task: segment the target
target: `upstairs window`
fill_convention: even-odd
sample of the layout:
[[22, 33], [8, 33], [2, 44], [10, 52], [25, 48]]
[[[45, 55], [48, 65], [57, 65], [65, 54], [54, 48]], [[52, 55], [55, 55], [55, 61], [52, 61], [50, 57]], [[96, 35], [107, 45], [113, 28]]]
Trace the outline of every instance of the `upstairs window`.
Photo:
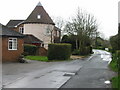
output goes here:
[[41, 17], [41, 15], [37, 15], [37, 19], [40, 19]]
[[8, 50], [17, 50], [17, 38], [9, 38], [8, 43]]
[[48, 26], [46, 29], [46, 35], [50, 35], [51, 33], [51, 28]]
[[23, 34], [24, 32], [24, 28], [23, 27], [19, 27], [19, 32]]

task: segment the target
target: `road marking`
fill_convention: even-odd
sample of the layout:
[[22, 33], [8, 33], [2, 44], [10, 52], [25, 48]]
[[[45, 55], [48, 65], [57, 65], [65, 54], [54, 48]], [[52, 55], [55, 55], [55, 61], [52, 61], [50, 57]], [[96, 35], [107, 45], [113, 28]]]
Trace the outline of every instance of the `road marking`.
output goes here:
[[87, 61], [90, 61], [93, 57], [93, 55], [89, 57]]

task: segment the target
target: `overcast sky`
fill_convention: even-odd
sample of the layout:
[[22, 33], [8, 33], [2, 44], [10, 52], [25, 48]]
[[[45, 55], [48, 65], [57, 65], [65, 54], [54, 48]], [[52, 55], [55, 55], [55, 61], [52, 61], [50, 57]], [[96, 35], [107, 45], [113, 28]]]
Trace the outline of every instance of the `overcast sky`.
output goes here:
[[6, 25], [9, 20], [12, 19], [26, 19], [33, 10], [39, 1], [40, 1], [45, 9], [51, 17], [61, 17], [66, 20], [69, 20], [69, 18], [74, 16], [78, 8], [78, 7], [83, 10], [87, 11], [89, 13], [93, 14], [96, 18], [98, 22], [99, 26], [99, 31], [103, 33], [104, 33], [105, 37], [108, 38], [110, 36], [117, 34], [118, 20], [118, 1], [120, 0], [1, 0], [0, 3], [0, 23]]

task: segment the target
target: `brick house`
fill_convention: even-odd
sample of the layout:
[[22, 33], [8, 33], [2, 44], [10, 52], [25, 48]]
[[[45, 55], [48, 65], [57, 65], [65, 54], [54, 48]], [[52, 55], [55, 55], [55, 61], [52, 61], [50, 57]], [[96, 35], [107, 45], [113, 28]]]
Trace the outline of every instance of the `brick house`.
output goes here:
[[22, 52], [23, 54], [23, 43], [24, 43], [23, 39], [24, 35], [18, 32], [11, 30], [5, 26], [1, 24], [0, 25], [2, 28], [3, 29], [0, 29], [1, 34], [0, 32], [0, 38], [2, 42], [2, 61], [5, 62], [9, 62], [14, 61], [14, 62], [18, 60], [18, 59], [21, 54]]
[[40, 40], [42, 40], [45, 47], [46, 49], [48, 45], [48, 43], [51, 43], [60, 42], [61, 32], [61, 30], [56, 27], [55, 28], [55, 24], [51, 18], [45, 10], [41, 3], [39, 2], [35, 8], [31, 13], [26, 20], [10, 20], [7, 24], [6, 26], [12, 29], [13, 30], [14, 30], [23, 34], [31, 34]]

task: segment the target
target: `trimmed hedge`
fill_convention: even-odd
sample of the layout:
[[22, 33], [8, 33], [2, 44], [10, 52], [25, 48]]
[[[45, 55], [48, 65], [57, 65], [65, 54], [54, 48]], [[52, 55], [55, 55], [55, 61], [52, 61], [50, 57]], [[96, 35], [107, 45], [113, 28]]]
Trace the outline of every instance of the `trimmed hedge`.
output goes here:
[[51, 60], [66, 60], [70, 59], [71, 51], [71, 44], [61, 43], [57, 43], [53, 44], [49, 44], [48, 47], [48, 59]]
[[29, 55], [36, 55], [37, 46], [33, 45], [30, 45], [26, 44], [24, 46], [24, 53], [27, 53]]

